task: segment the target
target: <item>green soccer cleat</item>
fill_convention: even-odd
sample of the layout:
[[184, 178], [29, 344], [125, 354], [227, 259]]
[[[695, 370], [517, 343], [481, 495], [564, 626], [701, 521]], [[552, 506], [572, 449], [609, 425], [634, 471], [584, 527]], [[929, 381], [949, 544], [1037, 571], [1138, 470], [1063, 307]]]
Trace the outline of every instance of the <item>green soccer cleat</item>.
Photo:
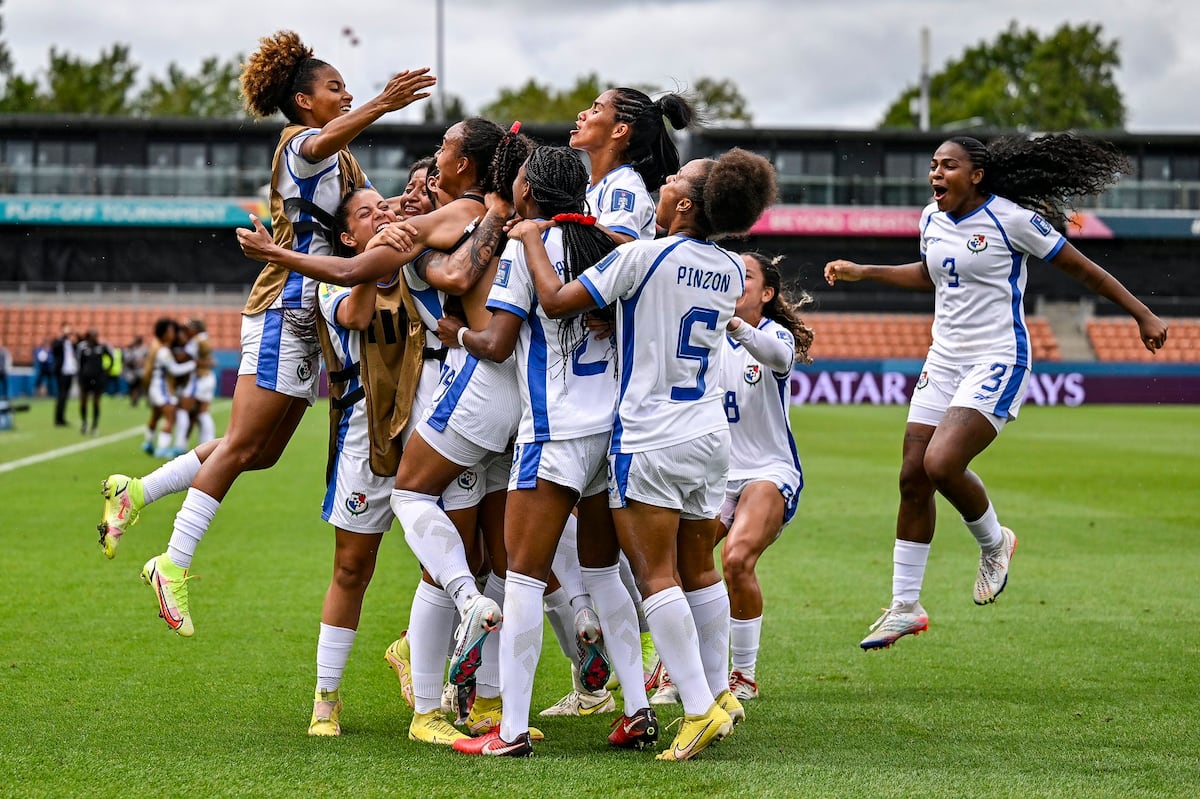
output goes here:
[[96, 527], [100, 534], [99, 544], [108, 560], [114, 558], [122, 536], [127, 528], [137, 522], [141, 510], [145, 504], [141, 478], [132, 478], [122, 474], [113, 474], [102, 480], [102, 493], [104, 500], [103, 521]]
[[191, 637], [194, 633], [194, 627], [190, 615], [187, 582], [193, 578], [189, 576], [186, 570], [174, 564], [165, 553], [150, 559], [144, 566], [141, 575], [143, 582], [154, 589], [159, 605], [159, 614], [170, 628], [182, 637]]

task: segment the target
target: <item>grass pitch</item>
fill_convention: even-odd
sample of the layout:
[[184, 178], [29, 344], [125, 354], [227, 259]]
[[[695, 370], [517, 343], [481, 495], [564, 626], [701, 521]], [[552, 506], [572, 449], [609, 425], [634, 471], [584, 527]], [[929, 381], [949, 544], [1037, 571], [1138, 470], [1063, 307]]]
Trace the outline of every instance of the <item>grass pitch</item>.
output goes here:
[[[117, 438], [40, 462], [38, 455], [85, 442], [74, 428], [53, 428], [51, 407], [43, 401], [0, 436], [0, 656], [7, 712], [0, 728], [0, 796], [180, 796], [613, 797], [701, 796], [1126, 797], [1192, 796], [1199, 782], [1200, 637], [1200, 407], [1030, 407], [976, 463], [1001, 516], [1021, 539], [1007, 590], [994, 607], [975, 607], [970, 599], [978, 549], [945, 503], [921, 601], [932, 616], [930, 631], [884, 651], [864, 654], [856, 645], [888, 600], [903, 408], [805, 407], [792, 417], [807, 482], [796, 519], [759, 565], [768, 607], [758, 673], [762, 694], [735, 735], [686, 764], [657, 763], [650, 753], [608, 751], [604, 741], [612, 717], [538, 720], [547, 737], [530, 760], [468, 758], [406, 740], [409, 715], [382, 655], [406, 623], [418, 569], [397, 528], [386, 539], [342, 690], [344, 737], [313, 740], [305, 735], [311, 702], [318, 617], [332, 562], [332, 532], [319, 518], [326, 434], [324, 406], [311, 411], [281, 462], [272, 471], [245, 475], [234, 487], [197, 555], [191, 596], [197, 636], [181, 640], [157, 618], [153, 596], [137, 577], [143, 561], [165, 548], [179, 496], [152, 505], [125, 537], [116, 561], [107, 562], [96, 545], [100, 480], [110, 472], [144, 473], [156, 463], [136, 450], [141, 437]], [[533, 710], [550, 705], [569, 689], [568, 669], [547, 630]], [[129, 430], [143, 421], [144, 413], [110, 400], [103, 421], [105, 431]], [[680, 711], [660, 712], [664, 724]]]

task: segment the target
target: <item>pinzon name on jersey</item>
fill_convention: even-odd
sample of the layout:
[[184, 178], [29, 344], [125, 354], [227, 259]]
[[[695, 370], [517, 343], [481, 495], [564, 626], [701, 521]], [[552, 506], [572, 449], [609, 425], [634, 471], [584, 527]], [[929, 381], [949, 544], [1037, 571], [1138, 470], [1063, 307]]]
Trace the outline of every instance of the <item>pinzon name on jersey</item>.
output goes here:
[[677, 274], [677, 283], [691, 287], [723, 293], [729, 292], [731, 280], [730, 274], [698, 269], [688, 266], [679, 266]]

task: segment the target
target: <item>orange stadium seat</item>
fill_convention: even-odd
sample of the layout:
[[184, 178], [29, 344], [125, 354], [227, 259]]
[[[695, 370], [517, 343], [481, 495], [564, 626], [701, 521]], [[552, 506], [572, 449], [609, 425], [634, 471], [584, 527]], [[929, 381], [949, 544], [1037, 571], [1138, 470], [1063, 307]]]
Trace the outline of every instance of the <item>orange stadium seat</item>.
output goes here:
[[[924, 358], [932, 341], [931, 334], [932, 316], [918, 314], [816, 313], [804, 314], [805, 322], [813, 328], [816, 334], [812, 352], [814, 358], [886, 359], [891, 358], [919, 359]], [[1042, 317], [1028, 317], [1028, 322], [1034, 361], [1061, 361], [1060, 348], [1048, 321]]]

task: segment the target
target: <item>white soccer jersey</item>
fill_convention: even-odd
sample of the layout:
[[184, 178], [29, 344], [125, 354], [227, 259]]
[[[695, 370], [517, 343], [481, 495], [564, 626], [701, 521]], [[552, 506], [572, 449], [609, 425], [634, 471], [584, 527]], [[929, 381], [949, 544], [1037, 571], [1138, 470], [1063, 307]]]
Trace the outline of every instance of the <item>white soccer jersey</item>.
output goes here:
[[797, 491], [802, 484], [801, 466], [790, 427], [789, 415], [791, 367], [795, 352], [794, 338], [788, 330], [773, 320], [764, 317], [756, 329], [749, 330], [753, 337], [749, 344], [740, 344], [727, 335], [720, 364], [719, 381], [725, 392], [724, 402], [731, 435], [731, 450], [728, 477], [730, 481], [758, 477], [767, 465], [782, 466], [796, 471], [791, 486]]
[[[583, 329], [582, 316], [555, 320], [546, 316], [538, 301], [521, 241], [510, 241], [503, 252], [487, 303], [488, 308], [515, 314], [527, 322], [521, 326], [515, 352], [522, 399], [522, 414], [516, 441], [522, 443], [574, 439], [611, 430], [616, 392], [615, 372], [608, 342], [597, 340]], [[542, 234], [547, 253], [561, 278], [564, 266], [561, 228], [554, 227]], [[564, 327], [569, 331], [570, 341], [581, 341], [568, 356], [564, 354], [561, 335]]]
[[[306, 160], [300, 153], [300, 148], [305, 139], [320, 132], [317, 127], [298, 133], [288, 142], [280, 159], [283, 167], [275, 177], [275, 188], [286, 204], [289, 199], [301, 199], [312, 203], [332, 215], [340, 202], [342, 193], [338, 152], [315, 163]], [[316, 282], [292, 271], [288, 276], [283, 290], [270, 307], [287, 308], [311, 307]], [[331, 244], [324, 234], [318, 231], [301, 229], [295, 233], [293, 248], [296, 252], [320, 255], [332, 254]], [[287, 209], [287, 215], [293, 224], [311, 222], [314, 216], [303, 210]]]
[[936, 302], [930, 358], [947, 364], [966, 365], [995, 361], [1027, 368], [1030, 364], [1030, 343], [1023, 305], [1029, 254], [1046, 261], [1055, 256], [1066, 240], [1040, 215], [999, 196], [992, 196], [978, 209], [959, 219], [938, 210], [935, 202], [924, 209], [921, 219], [921, 251], [934, 284]]
[[672, 446], [727, 427], [716, 363], [737, 300], [745, 288], [742, 259], [712, 243], [677, 235], [651, 241], [633, 241], [622, 245], [578, 278], [601, 308], [619, 300], [617, 310], [618, 404], [610, 450], [612, 454], [639, 452]]
[[403, 275], [414, 301], [421, 319], [426, 329], [426, 347], [436, 350], [445, 348], [436, 334], [438, 321], [444, 314], [445, 292], [432, 287], [418, 276], [414, 265], [410, 262], [403, 267]]
[[589, 207], [599, 223], [611, 231], [630, 236], [636, 239], [653, 239], [656, 233], [655, 218], [655, 204], [641, 176], [629, 165], [623, 165], [609, 172], [596, 185], [589, 187], [586, 197]]
[[360, 395], [356, 402], [341, 410], [337, 431], [336, 449], [340, 452], [358, 454], [365, 458], [369, 458], [370, 448], [368, 422], [360, 373], [354, 368], [360, 364], [362, 339], [361, 331], [347, 329], [336, 322], [337, 307], [350, 295], [350, 289], [336, 285], [320, 282], [317, 289], [318, 308], [328, 329], [332, 349], [338, 362], [325, 364], [330, 373], [353, 371], [353, 375], [345, 381], [342, 396], [346, 397], [356, 392]]
[[151, 385], [165, 396], [169, 396], [173, 393], [168, 385], [167, 380], [168, 375], [177, 379], [191, 375], [197, 366], [194, 360], [178, 362], [171, 347], [165, 346], [159, 346], [154, 353], [154, 359], [151, 374]]

